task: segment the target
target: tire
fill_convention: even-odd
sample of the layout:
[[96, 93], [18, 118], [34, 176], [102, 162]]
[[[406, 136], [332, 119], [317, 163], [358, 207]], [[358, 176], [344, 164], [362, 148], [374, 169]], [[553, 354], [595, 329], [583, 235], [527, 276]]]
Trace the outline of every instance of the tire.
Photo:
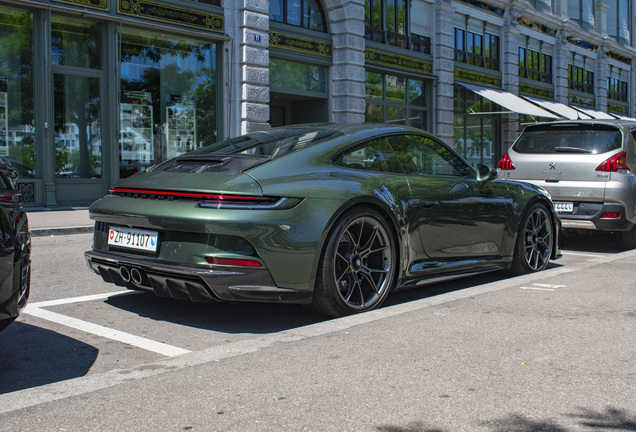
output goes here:
[[333, 228], [322, 252], [318, 268], [313, 300], [307, 309], [331, 317], [339, 317], [367, 311], [380, 307], [391, 290], [396, 272], [396, 243], [389, 225], [379, 212], [368, 208], [355, 208], [342, 215]]
[[620, 233], [621, 242], [625, 249], [631, 250], [632, 249], [636, 249], [636, 226], [629, 231], [624, 231]]
[[553, 222], [547, 209], [542, 203], [535, 203], [527, 210], [522, 219], [517, 237], [513, 259], [510, 271], [514, 274], [518, 275], [541, 271], [545, 269], [548, 265], [554, 243], [554, 229]]

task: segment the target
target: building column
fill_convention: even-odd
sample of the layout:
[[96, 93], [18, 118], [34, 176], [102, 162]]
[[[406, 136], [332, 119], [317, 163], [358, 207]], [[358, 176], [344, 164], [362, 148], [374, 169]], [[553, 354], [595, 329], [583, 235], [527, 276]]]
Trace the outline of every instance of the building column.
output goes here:
[[335, 122], [358, 123], [364, 122], [365, 116], [365, 59], [364, 20], [364, 0], [352, 0], [345, 3], [338, 1], [326, 2], [327, 11], [333, 42], [333, 66], [331, 70], [331, 120]]
[[[517, 39], [520, 32], [518, 28], [518, 20], [521, 16], [521, 10], [514, 8], [508, 10], [502, 31], [501, 52], [502, 77], [503, 89], [518, 96], [519, 90], [519, 48]], [[518, 136], [518, 113], [503, 114], [503, 119], [502, 130], [503, 134], [501, 154], [503, 154], [514, 142]]]
[[235, 136], [269, 128], [269, 89], [268, 85], [269, 81], [269, 2], [258, 0], [241, 0], [236, 2], [227, 2], [226, 9], [226, 20], [227, 30], [233, 41], [233, 55], [236, 61], [230, 64], [230, 68], [234, 85], [229, 91], [228, 97], [232, 98], [230, 118], [235, 120], [231, 121], [229, 136]]
[[562, 103], [568, 105], [568, 65], [571, 58], [567, 39], [570, 35], [569, 31], [563, 29], [558, 32], [556, 39], [554, 60], [555, 74], [554, 78], [555, 82], [555, 102]]
[[596, 109], [602, 111], [607, 112], [608, 99], [607, 80], [609, 73], [609, 61], [607, 54], [610, 50], [609, 45], [602, 45], [598, 47], [595, 68], [595, 83]]
[[596, 0], [596, 9], [595, 28], [597, 33], [599, 34], [601, 38], [605, 38], [608, 36], [607, 29], [607, 13], [609, 9], [609, 5], [603, 0]]
[[433, 54], [434, 58], [434, 74], [438, 79], [436, 84], [437, 88], [435, 112], [436, 116], [435, 122], [437, 127], [434, 133], [447, 144], [452, 146], [454, 139], [454, 115], [453, 111], [454, 103], [454, 36], [453, 15], [456, 9], [450, 0], [438, 0], [435, 5], [434, 34]]

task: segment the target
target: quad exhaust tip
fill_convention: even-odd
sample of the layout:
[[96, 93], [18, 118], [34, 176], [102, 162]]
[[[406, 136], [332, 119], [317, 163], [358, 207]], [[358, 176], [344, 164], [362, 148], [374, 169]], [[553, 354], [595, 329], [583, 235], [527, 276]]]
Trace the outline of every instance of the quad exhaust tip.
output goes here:
[[132, 268], [130, 271], [130, 277], [135, 284], [138, 285], [142, 285], [143, 279], [143, 277], [140, 271], [136, 268]]
[[122, 276], [123, 281], [127, 283], [131, 281], [131, 273], [125, 266], [121, 266], [119, 270], [120, 272], [121, 278]]

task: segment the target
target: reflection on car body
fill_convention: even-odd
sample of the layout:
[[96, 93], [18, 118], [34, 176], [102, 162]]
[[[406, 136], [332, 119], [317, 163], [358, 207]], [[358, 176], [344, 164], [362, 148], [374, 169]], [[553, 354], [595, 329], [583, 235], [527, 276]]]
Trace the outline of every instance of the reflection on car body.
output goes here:
[[[196, 301], [252, 301], [300, 303], [310, 310], [329, 316], [340, 316], [379, 308], [390, 291], [448, 278], [508, 268], [518, 273], [540, 271], [561, 254], [557, 246], [560, 223], [547, 193], [529, 184], [497, 181], [495, 169], [480, 165], [477, 171], [450, 148], [430, 134], [413, 128], [378, 124], [318, 124], [275, 128], [224, 141], [166, 161], [118, 183], [107, 196], [91, 205], [90, 216], [96, 222], [93, 249], [85, 253], [88, 265], [106, 281], [133, 289], [154, 291], [156, 295]], [[157, 237], [157, 245], [145, 250], [129, 247], [114, 239], [116, 231]]]
[[16, 200], [17, 194], [14, 183], [18, 176], [16, 171], [5, 158], [0, 157], [0, 332], [18, 317], [22, 309], [26, 306], [30, 292], [31, 263], [30, 259], [31, 241], [27, 217]]

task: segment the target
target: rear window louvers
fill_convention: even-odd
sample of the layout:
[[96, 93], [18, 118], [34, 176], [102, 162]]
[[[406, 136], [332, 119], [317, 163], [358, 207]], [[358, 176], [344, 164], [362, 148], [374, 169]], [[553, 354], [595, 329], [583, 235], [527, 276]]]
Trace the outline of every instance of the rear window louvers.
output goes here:
[[193, 155], [191, 156], [184, 156], [173, 159], [154, 167], [151, 171], [156, 172], [164, 171], [171, 172], [214, 174], [236, 175], [246, 170], [269, 161], [270, 157], [259, 156], [233, 155], [229, 156], [215, 155]]

